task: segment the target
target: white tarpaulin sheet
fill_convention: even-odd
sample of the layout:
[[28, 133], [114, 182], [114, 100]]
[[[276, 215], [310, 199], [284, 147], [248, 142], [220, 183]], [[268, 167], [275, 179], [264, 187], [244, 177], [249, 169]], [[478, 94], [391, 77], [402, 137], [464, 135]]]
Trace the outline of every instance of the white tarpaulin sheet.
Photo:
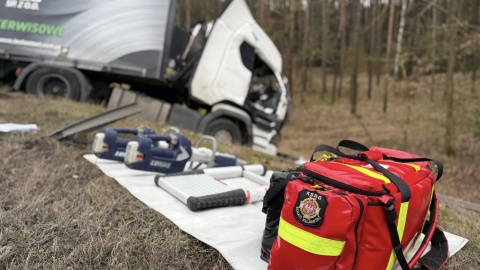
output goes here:
[[[108, 176], [112, 177], [133, 195], [147, 205], [162, 214], [174, 223], [181, 229], [194, 237], [218, 250], [235, 269], [258, 270], [267, 268], [267, 264], [260, 259], [260, 251], [261, 241], [265, 224], [265, 214], [261, 212], [262, 204], [261, 202], [239, 206], [205, 210], [197, 212], [193, 212], [185, 205], [165, 191], [154, 184], [154, 173], [132, 170], [128, 168], [122, 163], [100, 159], [92, 154], [83, 156], [87, 160], [96, 165]], [[449, 242], [450, 256], [457, 253], [469, 240], [456, 235], [446, 233]]]

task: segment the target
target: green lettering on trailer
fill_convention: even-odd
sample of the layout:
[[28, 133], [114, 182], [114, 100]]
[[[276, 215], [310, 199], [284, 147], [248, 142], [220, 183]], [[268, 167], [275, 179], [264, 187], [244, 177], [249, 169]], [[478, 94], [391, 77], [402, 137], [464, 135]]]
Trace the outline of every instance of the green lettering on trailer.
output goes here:
[[39, 29], [38, 33], [39, 32], [41, 34], [45, 34], [47, 29], [47, 28], [45, 24], [40, 24]]
[[63, 36], [65, 32], [65, 28], [63, 27], [57, 27], [57, 34], [55, 35], [62, 36]]
[[47, 34], [50, 35], [56, 35], [57, 31], [57, 30], [59, 27], [52, 25], [46, 25], [47, 30]]
[[0, 29], [6, 29], [7, 28], [8, 20], [1, 20], [0, 27]]
[[63, 36], [65, 32], [64, 27], [55, 25], [43, 24], [28, 22], [23, 21], [19, 21], [0, 19], [0, 30], [7, 30], [14, 31], [31, 33], [36, 34], [40, 34], [56, 36]]
[[29, 32], [34, 33], [38, 33], [38, 23], [33, 23], [31, 29], [30, 28]]
[[16, 31], [27, 32], [29, 29], [29, 25], [30, 27], [31, 23], [21, 22], [17, 22], [16, 25]]
[[7, 30], [15, 30], [15, 21], [8, 21], [8, 25]]

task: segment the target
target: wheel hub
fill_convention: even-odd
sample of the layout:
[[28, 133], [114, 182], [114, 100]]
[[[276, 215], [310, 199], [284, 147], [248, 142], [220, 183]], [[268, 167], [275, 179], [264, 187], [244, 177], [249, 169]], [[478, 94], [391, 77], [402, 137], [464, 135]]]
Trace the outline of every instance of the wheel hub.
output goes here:
[[63, 76], [54, 74], [50, 74], [42, 77], [38, 80], [37, 87], [45, 95], [47, 95], [59, 97], [69, 97], [70, 91], [71, 91], [70, 86], [68, 82]]

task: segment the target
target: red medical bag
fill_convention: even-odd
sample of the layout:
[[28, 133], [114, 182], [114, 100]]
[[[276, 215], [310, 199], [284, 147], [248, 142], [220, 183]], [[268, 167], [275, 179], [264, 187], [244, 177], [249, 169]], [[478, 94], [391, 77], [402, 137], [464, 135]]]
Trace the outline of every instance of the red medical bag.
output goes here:
[[[291, 175], [272, 185], [265, 198], [264, 210], [274, 205], [272, 192], [278, 193], [284, 187], [283, 205], [275, 218], [270, 217], [270, 221], [275, 220], [277, 227], [269, 230], [270, 237], [274, 231], [275, 237], [270, 253], [265, 256], [269, 248], [262, 247], [262, 258], [269, 260], [268, 269], [391, 269], [398, 264], [403, 269], [411, 269], [418, 265], [433, 269], [441, 269], [448, 259], [448, 243], [442, 231], [437, 227], [439, 202], [434, 190], [434, 184], [441, 176], [443, 168], [440, 162], [420, 157], [406, 152], [378, 147], [368, 148], [356, 142], [345, 140], [340, 142], [337, 148], [321, 145], [316, 148], [311, 160], [298, 169], [299, 173]], [[314, 155], [318, 152], [329, 152], [329, 157], [314, 161]], [[349, 148], [359, 151], [356, 155], [345, 154], [340, 147]], [[437, 177], [432, 170], [432, 164], [436, 164]], [[430, 251], [422, 255], [430, 243]]]

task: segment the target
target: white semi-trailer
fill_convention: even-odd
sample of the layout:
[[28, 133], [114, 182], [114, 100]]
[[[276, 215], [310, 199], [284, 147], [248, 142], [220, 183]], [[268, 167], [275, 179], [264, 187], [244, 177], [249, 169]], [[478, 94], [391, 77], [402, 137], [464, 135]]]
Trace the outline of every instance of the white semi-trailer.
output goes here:
[[276, 46], [253, 18], [244, 0], [233, 0], [215, 21], [195, 26], [191, 32], [187, 32], [174, 25], [176, 1], [172, 0], [5, 0], [5, 4], [0, 6], [0, 42], [1, 76], [16, 74], [14, 89], [34, 94], [60, 96], [80, 101], [93, 100], [107, 100], [112, 97], [111, 83], [129, 84], [131, 90], [171, 105], [164, 120], [168, 123], [185, 127], [197, 132], [222, 137], [234, 143], [241, 143], [271, 154], [276, 154], [281, 129], [287, 116], [290, 101], [287, 80], [282, 75], [282, 58]]

